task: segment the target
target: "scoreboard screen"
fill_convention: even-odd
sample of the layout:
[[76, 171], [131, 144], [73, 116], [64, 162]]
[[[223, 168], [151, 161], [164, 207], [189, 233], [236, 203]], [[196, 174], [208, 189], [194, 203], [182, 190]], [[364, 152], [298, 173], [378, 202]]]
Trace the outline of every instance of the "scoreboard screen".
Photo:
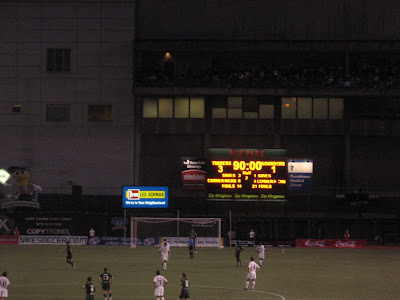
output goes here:
[[287, 181], [288, 170], [287, 165], [286, 150], [282, 149], [220, 149], [212, 148], [208, 150], [207, 173], [207, 196], [208, 200], [222, 200], [229, 201], [233, 200], [258, 201], [286, 201]]

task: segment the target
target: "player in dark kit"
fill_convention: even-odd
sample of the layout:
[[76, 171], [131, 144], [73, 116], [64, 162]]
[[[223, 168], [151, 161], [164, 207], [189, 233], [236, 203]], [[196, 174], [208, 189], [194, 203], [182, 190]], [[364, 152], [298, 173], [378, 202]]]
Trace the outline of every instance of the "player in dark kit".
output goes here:
[[185, 299], [189, 300], [190, 298], [189, 290], [190, 284], [188, 279], [186, 273], [182, 273], [181, 281], [180, 283], [179, 298], [181, 299]]
[[86, 300], [94, 300], [95, 285], [91, 282], [92, 278], [90, 277], [88, 277], [86, 282], [84, 286], [83, 285], [83, 289], [86, 289]]
[[196, 246], [198, 237], [197, 234], [194, 229], [192, 229], [189, 235], [189, 240], [192, 239], [193, 239], [194, 244], [193, 242], [193, 244], [194, 252], [197, 253]]
[[71, 250], [70, 243], [68, 240], [66, 243], [67, 246], [66, 251], [67, 252], [66, 261], [67, 263], [71, 264], [71, 265], [74, 269], [75, 267], [73, 260], [72, 252]]
[[242, 262], [240, 257], [241, 253], [244, 249], [240, 244], [237, 244], [236, 247], [235, 252], [237, 263], [236, 267], [237, 266], [242, 266]]
[[104, 297], [104, 299], [107, 299], [107, 291], [109, 294], [109, 300], [112, 300], [111, 285], [113, 282], [113, 276], [109, 273], [107, 272], [107, 268], [104, 268], [104, 272], [103, 273], [99, 275], [98, 279], [101, 284], [102, 284], [102, 288]]
[[194, 239], [190, 239], [189, 242], [189, 250], [190, 258], [194, 258], [194, 253], [193, 255], [194, 247]]

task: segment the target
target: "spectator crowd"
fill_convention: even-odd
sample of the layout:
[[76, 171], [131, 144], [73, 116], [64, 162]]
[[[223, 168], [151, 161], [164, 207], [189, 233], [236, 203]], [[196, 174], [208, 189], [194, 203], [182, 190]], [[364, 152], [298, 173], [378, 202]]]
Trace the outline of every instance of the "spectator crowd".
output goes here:
[[184, 72], [173, 75], [164, 73], [160, 68], [153, 67], [150, 71], [142, 72], [136, 76], [136, 81], [138, 85], [147, 86], [197, 86], [214, 87], [237, 88], [400, 88], [400, 71], [396, 64], [390, 62], [379, 65], [368, 64], [365, 60], [358, 64], [356, 70], [352, 71], [347, 70], [342, 66], [338, 66], [334, 67], [325, 65], [313, 66], [302, 66], [296, 65], [280, 66], [250, 67], [246, 70], [230, 70], [220, 67], [211, 67], [205, 70], [194, 70], [190, 67]]

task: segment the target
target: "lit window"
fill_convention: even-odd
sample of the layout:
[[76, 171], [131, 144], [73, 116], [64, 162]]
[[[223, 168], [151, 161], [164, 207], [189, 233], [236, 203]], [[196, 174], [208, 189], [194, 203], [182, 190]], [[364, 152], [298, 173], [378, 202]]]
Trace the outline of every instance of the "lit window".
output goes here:
[[242, 110], [242, 97], [228, 97], [228, 102], [227, 100], [228, 108], [228, 112], [227, 110], [228, 116], [228, 118], [241, 118], [243, 117]]
[[12, 110], [13, 112], [17, 113], [21, 112], [21, 105], [19, 104], [14, 104]]
[[296, 119], [296, 112], [297, 108], [296, 103], [296, 98], [291, 97], [289, 98], [283, 98], [281, 99], [282, 105], [282, 119]]
[[226, 118], [227, 116], [227, 109], [225, 108], [212, 108], [212, 118]]
[[112, 121], [112, 106], [110, 105], [89, 105], [88, 108], [88, 120], [91, 121]]
[[177, 118], [188, 118], [189, 116], [189, 98], [175, 98], [174, 101], [174, 117]]
[[262, 119], [274, 119], [274, 106], [269, 104], [260, 104], [259, 107], [259, 118]]
[[258, 114], [259, 116], [258, 112], [243, 112], [243, 118], [246, 119], [258, 119]]
[[158, 112], [158, 101], [157, 99], [149, 98], [145, 98], [143, 101], [143, 118], [157, 118]]
[[314, 98], [313, 101], [313, 119], [328, 119], [328, 98]]
[[204, 98], [190, 98], [190, 118], [204, 118], [205, 116], [205, 111], [204, 106], [205, 108], [205, 103]]
[[343, 119], [344, 111], [344, 99], [342, 98], [330, 98], [329, 101], [329, 119]]
[[159, 101], [159, 113], [158, 117], [161, 118], [173, 118], [173, 99], [171, 98], [160, 98]]
[[297, 118], [300, 119], [312, 119], [312, 98], [298, 98], [297, 101]]

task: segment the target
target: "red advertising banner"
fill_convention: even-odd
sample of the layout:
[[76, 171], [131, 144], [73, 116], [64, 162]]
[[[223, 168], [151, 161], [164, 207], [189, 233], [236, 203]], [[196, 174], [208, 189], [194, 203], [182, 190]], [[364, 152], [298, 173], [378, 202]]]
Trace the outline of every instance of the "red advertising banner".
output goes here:
[[320, 248], [365, 248], [366, 246], [366, 240], [352, 240], [330, 239], [296, 239], [296, 247]]
[[0, 235], [0, 244], [18, 244], [18, 237], [20, 236], [16, 235], [12, 235], [6, 236], [2, 235], [1, 237]]

